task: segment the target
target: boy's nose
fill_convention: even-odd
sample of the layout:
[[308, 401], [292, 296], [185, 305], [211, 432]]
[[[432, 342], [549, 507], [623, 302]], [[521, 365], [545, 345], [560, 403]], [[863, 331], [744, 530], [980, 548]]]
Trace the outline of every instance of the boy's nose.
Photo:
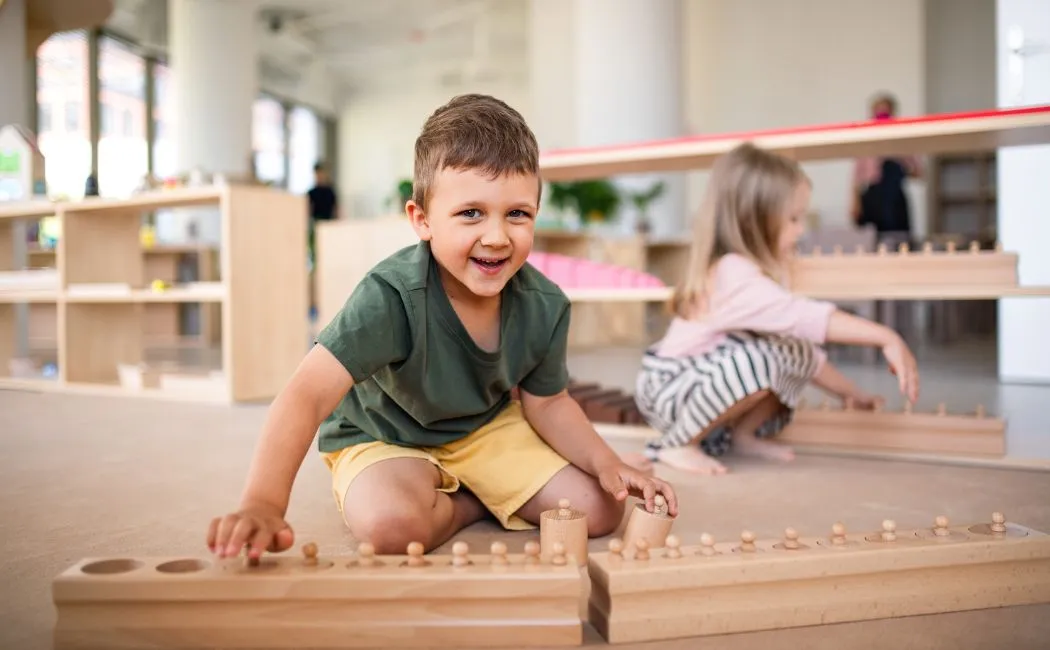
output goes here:
[[501, 224], [496, 224], [486, 229], [481, 240], [481, 244], [488, 246], [502, 246], [509, 243], [509, 238], [503, 225]]

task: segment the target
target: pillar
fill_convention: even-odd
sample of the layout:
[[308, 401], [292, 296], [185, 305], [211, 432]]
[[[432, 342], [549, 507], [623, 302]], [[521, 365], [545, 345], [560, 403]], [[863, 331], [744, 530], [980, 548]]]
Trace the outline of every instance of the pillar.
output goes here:
[[[36, 103], [30, 92], [31, 88], [29, 73], [30, 54], [27, 50], [27, 29], [26, 0], [7, 0], [0, 5], [0, 78], [2, 85], [0, 92], [0, 125], [17, 124], [27, 127], [31, 124], [31, 112]], [[28, 306], [24, 304], [15, 305], [15, 353], [20, 356], [28, 353]], [[19, 220], [13, 224], [12, 233], [15, 243], [12, 251], [14, 268], [22, 268], [26, 263], [26, 251], [27, 224]], [[7, 368], [0, 368], [0, 375], [6, 374]], [[31, 196], [22, 196], [20, 200], [30, 200]], [[1, 348], [7, 342], [0, 342]]]
[[[259, 89], [257, 56], [256, 19], [257, 2], [247, 0], [170, 0], [168, 5], [173, 133], [175, 168], [180, 175], [198, 169], [206, 173], [243, 177], [251, 172], [252, 148], [252, 107]], [[185, 232], [188, 221], [196, 222], [197, 240], [216, 241], [218, 237], [218, 219], [185, 219], [173, 216], [165, 220], [158, 219], [158, 237], [170, 240], [193, 238], [192, 233]]]
[[[997, 152], [998, 232], [1005, 250], [1019, 253], [1019, 276], [1022, 284], [1050, 286], [1050, 221], [1046, 220], [1045, 207], [1050, 196], [1046, 183], [1047, 172], [1050, 168], [1050, 145], [1002, 148]], [[1003, 108], [1039, 104], [1050, 104], [1050, 0], [998, 0], [996, 5], [997, 27], [996, 49], [998, 105]], [[1003, 382], [1050, 383], [1050, 338], [1047, 333], [1050, 322], [1050, 298], [1008, 298], [999, 301], [999, 376]]]
[[[530, 22], [530, 60], [533, 115], [538, 136], [544, 148], [610, 145], [683, 136], [681, 65], [681, 1], [673, 0], [642, 2], [635, 0], [532, 0]], [[663, 197], [651, 206], [649, 213], [653, 237], [678, 234], [686, 227], [685, 174], [644, 174], [619, 176], [614, 179], [625, 191], [645, 190], [655, 181], [664, 180], [666, 187]], [[626, 197], [621, 211], [622, 231], [632, 231], [638, 214]]]
[[33, 104], [29, 95], [28, 63], [29, 57], [26, 40], [26, 0], [7, 0], [0, 5], [0, 77], [3, 81], [3, 90], [0, 94], [0, 125], [19, 124], [26, 126], [30, 124], [30, 109]]

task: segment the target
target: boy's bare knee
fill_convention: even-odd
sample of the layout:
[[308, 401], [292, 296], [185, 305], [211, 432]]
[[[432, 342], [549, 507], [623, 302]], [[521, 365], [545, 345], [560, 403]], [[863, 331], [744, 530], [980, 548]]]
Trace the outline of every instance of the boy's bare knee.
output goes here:
[[359, 515], [348, 521], [353, 536], [360, 542], [368, 542], [372, 544], [377, 554], [404, 554], [410, 542], [421, 542], [429, 552], [433, 535], [431, 513], [427, 512], [416, 513], [404, 511], [392, 512], [371, 511]]

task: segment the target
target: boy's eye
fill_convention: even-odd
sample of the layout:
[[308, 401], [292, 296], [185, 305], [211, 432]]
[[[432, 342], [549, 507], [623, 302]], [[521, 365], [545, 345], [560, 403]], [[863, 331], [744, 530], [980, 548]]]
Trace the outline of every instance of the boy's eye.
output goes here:
[[462, 210], [458, 215], [464, 216], [470, 219], [476, 218], [480, 216], [480, 210], [471, 208], [473, 209]]
[[530, 214], [522, 210], [513, 210], [508, 214], [512, 218], [526, 218], [524, 219], [530, 218]]

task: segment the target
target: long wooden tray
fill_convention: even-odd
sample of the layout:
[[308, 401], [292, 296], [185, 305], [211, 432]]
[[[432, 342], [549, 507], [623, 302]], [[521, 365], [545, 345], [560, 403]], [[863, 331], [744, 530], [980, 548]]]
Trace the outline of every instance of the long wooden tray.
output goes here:
[[602, 177], [620, 174], [685, 170], [711, 167], [716, 158], [744, 141], [803, 160], [812, 160], [978, 150], [1010, 146], [1050, 143], [1050, 105], [998, 110], [939, 114], [885, 121], [862, 121], [779, 129], [697, 136], [612, 146], [555, 150], [543, 153], [540, 158], [541, 175], [547, 181], [563, 181]]

